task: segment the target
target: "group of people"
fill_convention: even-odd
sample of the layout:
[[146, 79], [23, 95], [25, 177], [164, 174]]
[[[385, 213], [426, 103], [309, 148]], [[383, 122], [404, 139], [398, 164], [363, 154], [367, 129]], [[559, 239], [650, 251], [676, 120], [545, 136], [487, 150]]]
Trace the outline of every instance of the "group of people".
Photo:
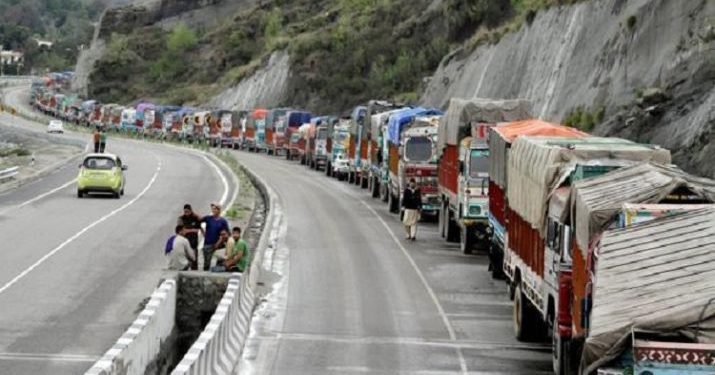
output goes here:
[[105, 130], [101, 130], [98, 126], [94, 131], [92, 135], [93, 142], [94, 146], [94, 153], [104, 153], [106, 147], [107, 139], [107, 134]]
[[[165, 253], [169, 259], [168, 264], [168, 270], [198, 270], [200, 265], [204, 271], [221, 272], [243, 272], [249, 268], [251, 255], [246, 242], [241, 237], [242, 232], [240, 227], [236, 226], [230, 228], [227, 220], [221, 216], [221, 205], [213, 202], [210, 206], [211, 215], [201, 216], [194, 212], [190, 204], [184, 204], [182, 215], [178, 217], [174, 236], [170, 237], [166, 244]], [[203, 234], [204, 240], [199, 253], [199, 233]]]

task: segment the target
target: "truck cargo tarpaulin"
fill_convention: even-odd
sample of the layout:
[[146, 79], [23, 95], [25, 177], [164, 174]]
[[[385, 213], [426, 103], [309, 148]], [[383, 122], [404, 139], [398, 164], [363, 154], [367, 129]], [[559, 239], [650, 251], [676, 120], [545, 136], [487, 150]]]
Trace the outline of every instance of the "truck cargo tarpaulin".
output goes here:
[[573, 138], [581, 138], [588, 137], [589, 135], [574, 128], [564, 126], [545, 122], [540, 120], [525, 120], [508, 123], [502, 126], [494, 127], [490, 128], [489, 133], [488, 140], [490, 152], [489, 175], [491, 180], [502, 189], [506, 190], [507, 186], [507, 151], [510, 145], [518, 136], [543, 136]]
[[438, 116], [444, 113], [436, 109], [427, 109], [419, 107], [417, 108], [411, 108], [397, 112], [391, 115], [388, 121], [388, 141], [393, 144], [399, 145], [400, 141], [400, 135], [404, 126], [413, 121], [415, 117]]
[[574, 215], [572, 222], [576, 222], [575, 231], [576, 241], [585, 259], [592, 237], [605, 229], [615, 218], [622, 208], [622, 203], [658, 203], [680, 188], [684, 188], [694, 196], [702, 200], [715, 202], [715, 181], [693, 176], [675, 167], [649, 163], [644, 163], [613, 171], [597, 177], [576, 182], [571, 192], [571, 211]]
[[526, 100], [498, 100], [484, 99], [480, 98], [469, 100], [457, 98], [450, 99], [448, 110], [443, 117], [439, 129], [438, 143], [437, 148], [440, 155], [446, 144], [454, 145], [458, 144], [460, 137], [460, 132], [464, 132], [465, 135], [469, 135], [473, 124], [478, 122], [495, 124], [502, 122], [509, 122], [527, 119], [532, 117], [532, 106], [530, 102]]
[[655, 220], [634, 226], [606, 231], [600, 241], [597, 258], [597, 268], [593, 289], [592, 325], [589, 336], [585, 342], [580, 373], [589, 374], [620, 356], [628, 348], [632, 330], [646, 331], [651, 334], [672, 337], [681, 336], [680, 342], [685, 340], [706, 344], [715, 343], [715, 306], [712, 302], [715, 276], [715, 220], [715, 209], [709, 208]]
[[531, 137], [518, 137], [512, 146], [507, 169], [509, 185], [507, 191], [509, 206], [543, 236], [545, 228], [544, 224], [548, 202], [552, 192], [579, 166], [587, 165], [592, 166], [621, 167], [637, 162], [646, 162], [650, 161], [660, 164], [669, 164], [671, 159], [669, 151], [656, 146], [638, 144], [624, 139], [612, 138], [590, 137], [578, 139], [573, 138]]

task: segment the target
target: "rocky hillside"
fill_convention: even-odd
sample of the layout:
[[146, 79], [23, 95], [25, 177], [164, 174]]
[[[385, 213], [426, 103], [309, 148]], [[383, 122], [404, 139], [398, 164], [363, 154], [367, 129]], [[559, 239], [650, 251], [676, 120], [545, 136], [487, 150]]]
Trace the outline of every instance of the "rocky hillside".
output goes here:
[[450, 97], [466, 97], [528, 98], [535, 103], [536, 114], [543, 119], [565, 122], [599, 134], [625, 137], [630, 139], [660, 144], [672, 150], [679, 165], [703, 175], [715, 176], [715, 149], [713, 130], [715, 126], [715, 2], [706, 0], [677, 1], [663, 0], [597, 0], [538, 12], [516, 32], [499, 35], [498, 39], [470, 49], [463, 48], [446, 57], [433, 76], [421, 99], [425, 105], [444, 106]]

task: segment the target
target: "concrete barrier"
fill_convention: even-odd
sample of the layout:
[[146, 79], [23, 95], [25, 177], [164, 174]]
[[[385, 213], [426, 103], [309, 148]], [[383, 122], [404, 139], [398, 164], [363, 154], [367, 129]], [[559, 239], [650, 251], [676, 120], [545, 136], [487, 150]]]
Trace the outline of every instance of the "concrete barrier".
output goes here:
[[254, 300], [253, 293], [247, 285], [247, 278], [235, 273], [236, 277], [230, 280], [224, 295], [204, 330], [185, 355], [182, 360], [173, 370], [172, 375], [190, 374], [195, 375], [206, 374], [227, 375], [231, 373], [239, 357], [248, 332], [248, 326], [253, 309]]
[[171, 335], [175, 324], [175, 311], [177, 292], [177, 283], [175, 279], [167, 279], [153, 292], [146, 306], [133, 323], [109, 350], [87, 371], [84, 375], [106, 375], [110, 374], [133, 375], [144, 374], [146, 369], [160, 353], [162, 345]]

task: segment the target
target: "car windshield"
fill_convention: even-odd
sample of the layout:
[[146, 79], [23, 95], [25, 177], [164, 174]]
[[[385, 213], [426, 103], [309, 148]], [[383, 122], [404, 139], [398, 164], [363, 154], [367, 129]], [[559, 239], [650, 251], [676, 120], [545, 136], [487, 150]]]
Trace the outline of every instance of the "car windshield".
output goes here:
[[432, 141], [427, 137], [414, 137], [407, 140], [405, 147], [405, 156], [407, 160], [412, 161], [429, 161], [432, 156]]
[[482, 177], [488, 173], [489, 165], [489, 150], [483, 149], [471, 150], [469, 172], [470, 177], [474, 178], [478, 178]]
[[95, 170], [109, 170], [116, 166], [115, 161], [112, 159], [104, 157], [92, 157], [85, 159], [84, 164], [83, 164], [85, 168]]

